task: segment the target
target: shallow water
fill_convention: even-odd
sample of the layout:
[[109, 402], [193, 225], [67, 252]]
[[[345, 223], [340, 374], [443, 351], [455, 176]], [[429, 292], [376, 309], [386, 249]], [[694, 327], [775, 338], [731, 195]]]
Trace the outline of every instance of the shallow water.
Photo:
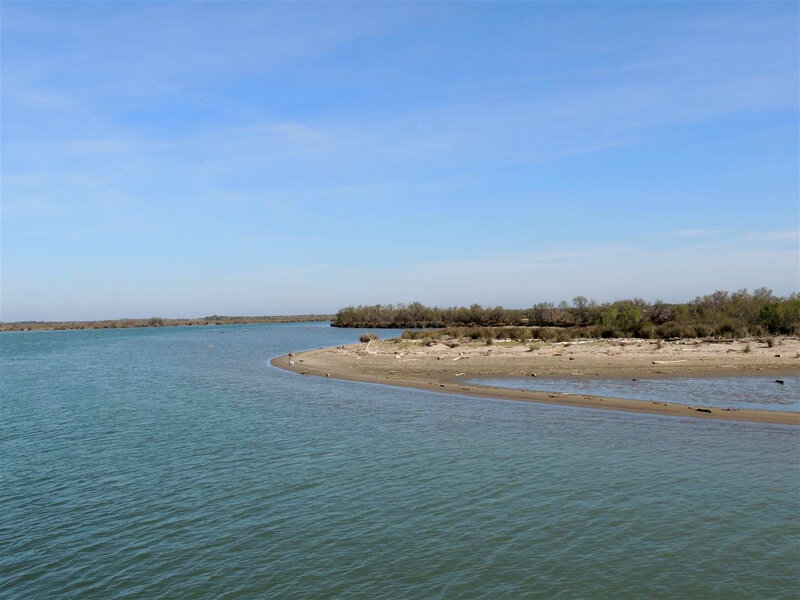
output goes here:
[[708, 421], [458, 397], [397, 388], [301, 376], [269, 367], [268, 358], [292, 350], [354, 342], [361, 331], [332, 329], [322, 324], [221, 327], [18, 333], [0, 335], [0, 598], [120, 598], [124, 597], [235, 598], [291, 597], [392, 598], [643, 598], [797, 598], [800, 549], [800, 440], [795, 427]]
[[[800, 411], [800, 377], [796, 376], [742, 376], [738, 377], [678, 378], [599, 379], [570, 377], [548, 377], [492, 379], [473, 379], [471, 383], [481, 385], [574, 394], [583, 394], [641, 400], [709, 406], [782, 411]], [[776, 383], [777, 378], [784, 383]]]

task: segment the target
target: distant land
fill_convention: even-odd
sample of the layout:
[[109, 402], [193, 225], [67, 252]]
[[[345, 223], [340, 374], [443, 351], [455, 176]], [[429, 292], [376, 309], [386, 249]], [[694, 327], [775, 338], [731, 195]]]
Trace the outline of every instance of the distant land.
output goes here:
[[215, 315], [198, 318], [184, 318], [172, 319], [156, 317], [141, 319], [126, 319], [87, 321], [74, 321], [54, 322], [38, 321], [0, 322], [0, 331], [60, 330], [91, 329], [108, 329], [179, 326], [220, 325], [245, 324], [308, 322], [319, 321], [330, 321], [333, 315], [318, 314], [308, 315], [260, 316], [225, 316]]

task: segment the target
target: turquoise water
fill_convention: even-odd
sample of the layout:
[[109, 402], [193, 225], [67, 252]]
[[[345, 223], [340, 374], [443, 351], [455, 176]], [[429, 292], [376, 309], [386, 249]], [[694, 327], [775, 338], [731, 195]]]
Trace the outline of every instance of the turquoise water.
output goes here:
[[794, 427], [695, 420], [469, 398], [295, 375], [269, 367], [268, 359], [291, 350], [353, 342], [361, 331], [297, 324], [234, 327], [14, 333], [0, 335], [0, 598], [446, 598], [798, 598], [800, 546], [800, 435]]
[[[671, 378], [603, 379], [568, 377], [538, 377], [534, 378], [476, 379], [470, 382], [480, 385], [573, 394], [583, 394], [651, 401], [746, 409], [800, 412], [800, 376], [748, 376], [744, 377], [719, 377], [701, 378], [677, 377]], [[782, 384], [776, 383], [779, 378]]]

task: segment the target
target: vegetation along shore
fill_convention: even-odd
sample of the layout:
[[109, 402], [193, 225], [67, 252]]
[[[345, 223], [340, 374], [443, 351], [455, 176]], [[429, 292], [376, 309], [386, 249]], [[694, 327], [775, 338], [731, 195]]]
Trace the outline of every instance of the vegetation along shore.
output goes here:
[[[776, 297], [770, 289], [760, 288], [750, 294], [746, 289], [735, 292], [718, 291], [685, 303], [670, 304], [659, 301], [649, 303], [638, 298], [599, 303], [578, 295], [570, 305], [565, 301], [557, 305], [545, 301], [525, 309], [479, 306], [442, 308], [425, 306], [418, 302], [404, 305], [349, 306], [338, 311], [332, 321], [332, 326], [370, 328], [520, 327], [552, 329], [521, 330], [516, 334], [521, 338], [536, 338], [555, 339], [636, 337], [645, 339], [695, 337], [721, 337], [729, 339], [769, 334], [800, 335], [800, 294], [794, 293], [787, 297]], [[486, 329], [480, 335], [491, 338], [492, 333]]]

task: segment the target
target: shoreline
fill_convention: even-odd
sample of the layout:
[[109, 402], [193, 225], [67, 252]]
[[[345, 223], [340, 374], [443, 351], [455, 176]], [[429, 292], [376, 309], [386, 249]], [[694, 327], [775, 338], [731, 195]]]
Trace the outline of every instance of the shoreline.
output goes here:
[[[564, 378], [647, 378], [757, 376], [800, 376], [800, 358], [793, 357], [800, 352], [800, 340], [781, 340], [781, 346], [744, 353], [735, 347], [743, 342], [706, 345], [690, 339], [655, 349], [647, 341], [592, 340], [577, 344], [551, 343], [540, 352], [528, 351], [513, 343], [488, 346], [475, 343], [460, 344], [452, 348], [444, 344], [427, 345], [405, 341], [385, 341], [317, 349], [276, 357], [269, 362], [273, 366], [303, 375], [326, 377], [349, 381], [388, 385], [482, 398], [501, 399], [668, 416], [747, 422], [800, 425], [800, 412], [747, 409], [729, 410], [715, 406], [693, 405], [580, 394], [572, 394], [479, 385], [474, 381], [487, 378], [509, 380], [531, 375]], [[614, 347], [629, 350], [625, 352], [614, 352]]]
[[248, 325], [269, 324], [310, 323], [326, 322], [330, 320], [329, 315], [285, 315], [287, 316], [245, 317], [221, 317], [192, 319], [188, 318], [181, 318], [173, 319], [156, 317], [148, 319], [123, 319], [92, 321], [35, 322], [30, 321], [20, 322], [0, 322], [0, 333], [39, 331], [58, 331], [151, 328], [205, 326]]

